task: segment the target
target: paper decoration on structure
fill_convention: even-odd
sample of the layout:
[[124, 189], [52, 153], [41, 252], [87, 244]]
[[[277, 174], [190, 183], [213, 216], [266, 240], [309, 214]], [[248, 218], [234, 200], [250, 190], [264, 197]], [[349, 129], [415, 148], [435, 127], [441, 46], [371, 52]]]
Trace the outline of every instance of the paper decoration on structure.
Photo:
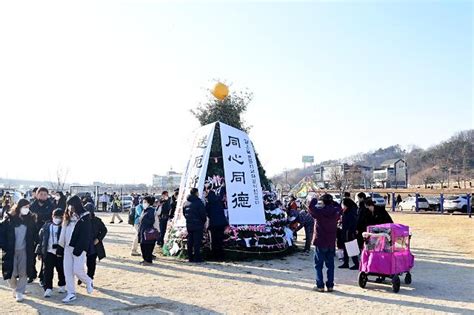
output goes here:
[[215, 127], [215, 122], [204, 126], [196, 130], [190, 156], [184, 173], [182, 177], [179, 192], [177, 203], [176, 213], [173, 226], [182, 227], [186, 226], [186, 221], [183, 214], [183, 207], [192, 188], [197, 188], [199, 191], [199, 196], [203, 199], [203, 193], [206, 176]]
[[230, 225], [251, 224], [266, 224], [263, 202], [263, 197], [258, 169], [254, 149], [252, 144], [247, 134], [240, 130], [220, 122], [220, 130], [226, 189], [229, 218]]

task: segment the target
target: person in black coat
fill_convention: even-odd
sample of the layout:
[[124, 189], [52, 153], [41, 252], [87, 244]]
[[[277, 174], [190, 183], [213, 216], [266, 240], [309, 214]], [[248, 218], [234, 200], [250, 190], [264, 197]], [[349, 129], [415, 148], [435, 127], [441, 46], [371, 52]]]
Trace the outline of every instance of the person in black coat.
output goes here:
[[174, 193], [171, 198], [171, 202], [170, 204], [171, 208], [170, 215], [170, 219], [173, 219], [176, 211], [178, 200], [179, 192], [179, 188], [177, 189], [175, 189]]
[[162, 194], [160, 201], [161, 208], [161, 212], [159, 216], [159, 220], [160, 234], [159, 238], [157, 242], [158, 245], [163, 246], [164, 242], [165, 232], [166, 234], [167, 226], [168, 222], [171, 216], [171, 202], [168, 195], [168, 191], [163, 191]]
[[2, 235], [0, 238], [4, 240], [2, 246], [2, 274], [4, 280], [8, 280], [11, 287], [15, 292], [16, 300], [19, 302], [23, 301], [23, 297], [26, 287], [27, 279], [34, 279], [37, 275], [35, 267], [35, 242], [37, 238], [36, 216], [29, 211], [30, 203], [25, 199], [20, 199], [17, 205], [12, 208], [10, 212], [6, 214], [5, 220], [2, 223]]
[[[344, 198], [342, 204], [342, 210], [343, 210], [341, 218], [342, 225], [341, 234], [341, 242], [346, 243], [352, 241], [356, 238], [356, 231], [358, 220], [357, 212], [358, 208], [356, 204], [352, 199], [348, 198]], [[342, 247], [344, 251], [344, 257], [343, 264], [338, 268], [348, 268], [352, 270], [358, 270], [359, 266], [358, 256], [351, 257], [355, 266], [349, 268], [349, 257], [344, 244]]]
[[364, 232], [366, 232], [368, 226], [373, 224], [370, 211], [367, 208], [365, 204], [366, 200], [366, 195], [362, 192], [357, 195], [357, 196], [359, 204], [357, 224], [356, 227], [356, 234], [358, 243], [360, 250], [362, 250], [364, 245], [364, 240], [362, 234]]
[[202, 201], [199, 197], [199, 192], [197, 188], [192, 188], [190, 194], [187, 198], [187, 201], [184, 206], [183, 211], [184, 215], [186, 219], [186, 226], [188, 234], [187, 243], [187, 248], [189, 261], [192, 262], [198, 263], [203, 261], [201, 255], [200, 250], [202, 242], [203, 236], [203, 232], [205, 224], [207, 219], [205, 206]]
[[209, 220], [209, 229], [211, 237], [211, 250], [212, 258], [219, 261], [224, 259], [223, 243], [224, 237], [224, 233], [225, 229], [228, 225], [228, 222], [224, 212], [223, 205], [220, 199], [213, 190], [211, 186], [206, 186], [207, 198], [206, 210]]
[[[46, 187], [41, 187], [37, 189], [35, 195], [36, 197], [33, 203], [31, 204], [30, 209], [31, 212], [36, 215], [36, 219], [37, 225], [36, 227], [38, 231], [41, 229], [46, 222], [50, 221], [52, 213], [55, 208], [53, 203], [49, 197], [49, 191]], [[40, 284], [44, 285], [43, 280], [43, 275], [42, 271], [43, 267], [41, 262], [41, 266], [39, 276]], [[27, 281], [30, 283], [34, 280], [31, 278]], [[37, 238], [35, 241], [35, 249], [37, 245]], [[36, 271], [36, 266], [34, 266], [34, 267]]]
[[49, 198], [49, 193], [48, 189], [44, 187], [40, 187], [36, 193], [36, 198], [34, 202], [30, 205], [30, 211], [37, 216], [37, 230], [39, 231], [46, 222], [50, 221], [54, 208], [53, 204]]
[[374, 202], [371, 200], [366, 201], [366, 205], [370, 212], [372, 216], [371, 220], [369, 220], [373, 223], [370, 225], [378, 225], [382, 224], [393, 223], [393, 221], [391, 217], [387, 211], [386, 210], [384, 206], [376, 206]]
[[108, 231], [105, 225], [101, 219], [95, 215], [94, 208], [95, 210], [94, 204], [88, 203], [84, 206], [85, 210], [90, 212], [92, 227], [92, 242], [90, 246], [89, 250], [87, 254], [87, 273], [89, 277], [93, 280], [95, 275], [97, 259], [100, 261], [106, 257], [105, 247], [104, 246], [103, 241]]
[[143, 200], [143, 211], [140, 220], [138, 232], [138, 240], [140, 244], [142, 255], [143, 261], [140, 263], [143, 265], [151, 265], [153, 262], [153, 252], [158, 236], [157, 234], [155, 239], [153, 236], [146, 239], [145, 234], [149, 235], [153, 232], [158, 233], [154, 227], [155, 221], [155, 209], [151, 206], [155, 203], [155, 198], [150, 196], [146, 196]]

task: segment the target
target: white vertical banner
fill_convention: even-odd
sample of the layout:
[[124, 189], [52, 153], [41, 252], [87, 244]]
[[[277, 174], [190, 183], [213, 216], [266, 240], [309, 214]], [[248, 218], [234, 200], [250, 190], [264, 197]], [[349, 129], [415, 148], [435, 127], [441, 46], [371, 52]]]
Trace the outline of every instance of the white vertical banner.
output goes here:
[[229, 215], [229, 222], [231, 225], [248, 224], [266, 224], [263, 202], [263, 197], [257, 164], [253, 146], [247, 134], [240, 130], [219, 122], [224, 166], [227, 200], [227, 204]]
[[202, 198], [210, 154], [215, 127], [215, 122], [204, 126], [195, 131], [195, 134], [189, 159], [181, 180], [180, 189], [177, 202], [177, 205], [174, 222], [175, 226], [179, 227], [186, 226], [186, 221], [183, 212], [183, 207], [192, 188], [198, 188], [200, 197]]

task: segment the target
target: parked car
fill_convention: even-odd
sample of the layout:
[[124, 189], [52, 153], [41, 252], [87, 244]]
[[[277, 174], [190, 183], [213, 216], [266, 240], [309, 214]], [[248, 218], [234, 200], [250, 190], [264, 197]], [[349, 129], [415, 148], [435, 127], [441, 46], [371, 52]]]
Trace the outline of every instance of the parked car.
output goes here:
[[121, 201], [122, 199], [122, 210], [130, 210], [132, 208], [133, 202], [133, 197], [129, 196], [122, 196]]
[[[467, 196], [465, 195], [457, 195], [453, 196], [449, 196], [445, 198], [443, 206], [444, 210], [445, 210], [449, 213], [454, 213], [452, 212], [458, 211], [463, 213], [467, 213], [467, 207], [468, 203]], [[471, 201], [471, 206], [472, 204], [472, 199]]]
[[[416, 209], [416, 197], [409, 197], [405, 199], [400, 203], [399, 202], [398, 209], [401, 211], [406, 210], [410, 210], [415, 211]], [[428, 201], [427, 199], [423, 197], [419, 197], [418, 200], [418, 206], [419, 210], [430, 210], [430, 206]]]
[[429, 204], [430, 210], [435, 211], [439, 211], [440, 209], [440, 198], [435, 196], [427, 196], [429, 197], [425, 197]]
[[371, 193], [365, 192], [366, 197], [371, 198], [374, 202], [376, 206], [381, 206], [385, 207], [386, 205], [386, 201], [383, 196], [378, 193]]

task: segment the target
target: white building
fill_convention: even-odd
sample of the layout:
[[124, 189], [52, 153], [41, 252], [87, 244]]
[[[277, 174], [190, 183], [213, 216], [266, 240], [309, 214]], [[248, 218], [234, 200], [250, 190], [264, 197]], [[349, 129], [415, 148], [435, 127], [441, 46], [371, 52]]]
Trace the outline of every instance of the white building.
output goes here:
[[375, 187], [384, 188], [407, 188], [408, 178], [408, 170], [406, 161], [402, 159], [391, 159], [393, 160], [388, 160], [382, 163], [380, 167], [374, 170], [373, 174], [373, 178]]
[[182, 174], [178, 173], [174, 171], [170, 170], [164, 175], [158, 175], [154, 174], [153, 176], [152, 183], [153, 188], [155, 188], [162, 191], [166, 190], [168, 191], [172, 191], [180, 186]]
[[338, 181], [340, 186], [346, 186], [354, 189], [357, 188], [370, 188], [372, 179], [372, 169], [371, 167], [354, 164], [342, 163], [340, 164], [335, 164], [322, 166], [316, 169], [314, 173], [314, 178], [318, 187], [323, 188], [333, 188], [337, 186], [336, 181]]

